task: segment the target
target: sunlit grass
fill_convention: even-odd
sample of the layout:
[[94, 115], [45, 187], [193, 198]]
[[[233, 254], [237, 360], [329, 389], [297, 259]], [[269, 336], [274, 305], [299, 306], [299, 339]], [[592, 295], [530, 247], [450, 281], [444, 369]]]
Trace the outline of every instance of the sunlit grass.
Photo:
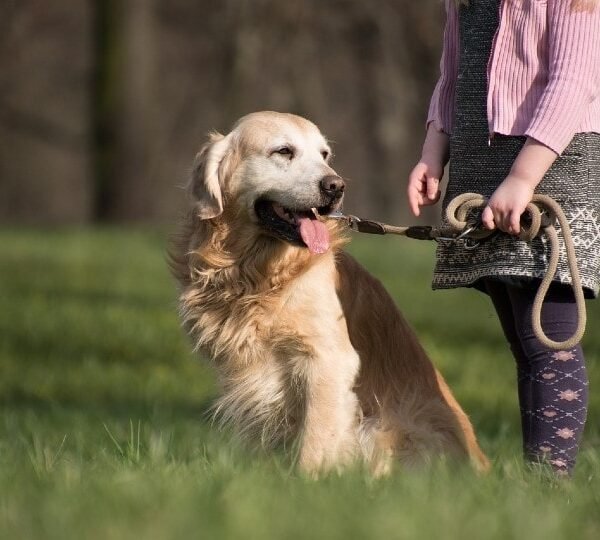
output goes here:
[[156, 232], [109, 230], [0, 232], [0, 538], [9, 538], [361, 538], [540, 538], [597, 538], [600, 534], [600, 400], [598, 396], [600, 339], [594, 330], [600, 319], [600, 308], [592, 302], [585, 345], [591, 380], [591, 404], [586, 438], [573, 482], [558, 482], [521, 462], [514, 368], [488, 300], [474, 291], [431, 292], [429, 285], [434, 245], [395, 238], [355, 237], [350, 249], [385, 284], [404, 311], [475, 424], [483, 447], [494, 462], [492, 473], [481, 479], [469, 470], [438, 464], [432, 470], [417, 472], [396, 471], [389, 479], [374, 480], [358, 468], [314, 482], [297, 475], [285, 454], [267, 455], [247, 452], [230, 433], [219, 433], [204, 416], [215, 392], [213, 374], [191, 354], [175, 314], [175, 287], [165, 266], [165, 236]]

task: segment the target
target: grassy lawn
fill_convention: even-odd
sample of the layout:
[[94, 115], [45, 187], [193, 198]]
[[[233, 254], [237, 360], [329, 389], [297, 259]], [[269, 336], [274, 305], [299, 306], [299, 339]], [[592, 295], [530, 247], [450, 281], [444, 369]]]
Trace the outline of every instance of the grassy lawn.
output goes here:
[[385, 283], [414, 326], [474, 423], [484, 449], [494, 461], [492, 474], [480, 479], [466, 469], [440, 466], [418, 473], [395, 472], [390, 478], [374, 481], [359, 469], [313, 481], [298, 476], [284, 455], [268, 456], [246, 452], [228, 433], [220, 433], [208, 423], [204, 414], [214, 395], [214, 377], [190, 352], [175, 315], [176, 289], [165, 267], [165, 236], [155, 232], [112, 229], [72, 231], [0, 231], [0, 538], [82, 539], [153, 538], [281, 538], [540, 539], [600, 539], [600, 335], [596, 333], [600, 317], [600, 304], [591, 302], [586, 343], [592, 397], [586, 437], [574, 481], [558, 483], [522, 465], [513, 364], [488, 301], [474, 291], [431, 292], [429, 284], [434, 245], [395, 238], [356, 238], [349, 250]]

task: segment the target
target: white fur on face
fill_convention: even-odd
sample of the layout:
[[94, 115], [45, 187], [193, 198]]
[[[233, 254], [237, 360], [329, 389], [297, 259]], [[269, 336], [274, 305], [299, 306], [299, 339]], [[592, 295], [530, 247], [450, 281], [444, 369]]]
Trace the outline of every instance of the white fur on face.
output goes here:
[[[337, 174], [327, 163], [331, 152], [326, 140], [315, 125], [303, 119], [301, 122], [291, 115], [279, 115], [266, 123], [261, 119], [258, 126], [253, 127], [254, 120], [242, 121], [234, 132], [240, 146], [248, 149], [229, 182], [229, 191], [238, 199], [238, 203], [248, 210], [250, 215], [254, 217], [254, 203], [261, 198], [271, 200], [291, 209], [307, 210], [325, 204], [319, 183], [323, 177]], [[260, 137], [253, 137], [256, 132], [260, 129]], [[291, 154], [287, 154], [288, 148]]]

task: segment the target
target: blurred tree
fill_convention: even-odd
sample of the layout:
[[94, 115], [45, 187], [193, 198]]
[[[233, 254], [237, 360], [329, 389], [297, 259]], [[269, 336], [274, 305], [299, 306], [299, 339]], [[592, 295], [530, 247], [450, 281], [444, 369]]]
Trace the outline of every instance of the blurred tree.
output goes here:
[[72, 2], [68, 0], [24, 0], [18, 1], [4, 0], [0, 6], [0, 221], [38, 224], [83, 222], [90, 219], [93, 193], [90, 153], [90, 78], [92, 61], [91, 48], [91, 10], [88, 2]]
[[[28, 220], [33, 207], [39, 220], [71, 221], [88, 217], [101, 220], [171, 222], [182, 205], [182, 186], [193, 156], [210, 129], [226, 131], [239, 116], [256, 110], [269, 109], [300, 113], [315, 121], [334, 143], [336, 168], [351, 181], [345, 208], [354, 212], [383, 219], [405, 219], [404, 183], [421, 143], [428, 99], [437, 75], [443, 8], [440, 0], [376, 0], [306, 0], [302, 2], [276, 2], [272, 0], [88, 0], [75, 3], [28, 1], [3, 3], [0, 21], [9, 30], [0, 37], [0, 133], [2, 137], [0, 176], [3, 220]], [[69, 204], [43, 211], [52, 196]], [[32, 114], [25, 123], [22, 113]], [[23, 130], [31, 131], [23, 141]], [[93, 184], [89, 165], [93, 163]]]

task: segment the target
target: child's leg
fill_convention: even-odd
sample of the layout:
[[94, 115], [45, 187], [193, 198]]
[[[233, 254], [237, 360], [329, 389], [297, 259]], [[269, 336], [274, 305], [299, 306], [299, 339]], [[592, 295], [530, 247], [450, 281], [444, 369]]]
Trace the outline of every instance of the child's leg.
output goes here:
[[495, 308], [505, 336], [516, 361], [517, 371], [517, 381], [518, 397], [519, 401], [523, 444], [528, 440], [531, 429], [530, 415], [526, 413], [532, 409], [532, 399], [530, 369], [528, 359], [523, 350], [515, 325], [513, 314], [513, 307], [505, 284], [498, 281], [486, 280], [486, 288]]
[[[552, 351], [542, 346], [534, 335], [531, 320], [531, 314], [535, 290], [507, 287], [512, 306], [515, 325], [523, 350], [529, 361], [531, 386], [531, 407], [527, 412], [531, 425], [529, 439], [524, 442], [531, 457], [543, 456], [548, 458], [557, 471], [570, 471], [574, 465], [587, 414], [588, 383], [583, 352], [580, 345], [568, 350]], [[573, 293], [569, 288], [562, 286], [552, 286], [544, 302], [541, 320], [543, 329], [547, 336], [556, 341], [565, 340], [573, 334], [577, 325], [577, 311]]]
[[[535, 290], [505, 286], [512, 310], [514, 333], [512, 339], [516, 337], [521, 349], [512, 344], [520, 375], [520, 392], [522, 413], [527, 419], [524, 423], [524, 446], [530, 459], [546, 457], [557, 471], [568, 472], [574, 466], [587, 412], [588, 384], [583, 354], [580, 346], [564, 351], [552, 351], [542, 346], [534, 336], [531, 321], [531, 313]], [[577, 324], [577, 312], [572, 291], [562, 286], [552, 286], [546, 298], [542, 312], [542, 325], [545, 332], [551, 339], [559, 341], [571, 336]], [[506, 307], [502, 312], [501, 319], [508, 317]]]

